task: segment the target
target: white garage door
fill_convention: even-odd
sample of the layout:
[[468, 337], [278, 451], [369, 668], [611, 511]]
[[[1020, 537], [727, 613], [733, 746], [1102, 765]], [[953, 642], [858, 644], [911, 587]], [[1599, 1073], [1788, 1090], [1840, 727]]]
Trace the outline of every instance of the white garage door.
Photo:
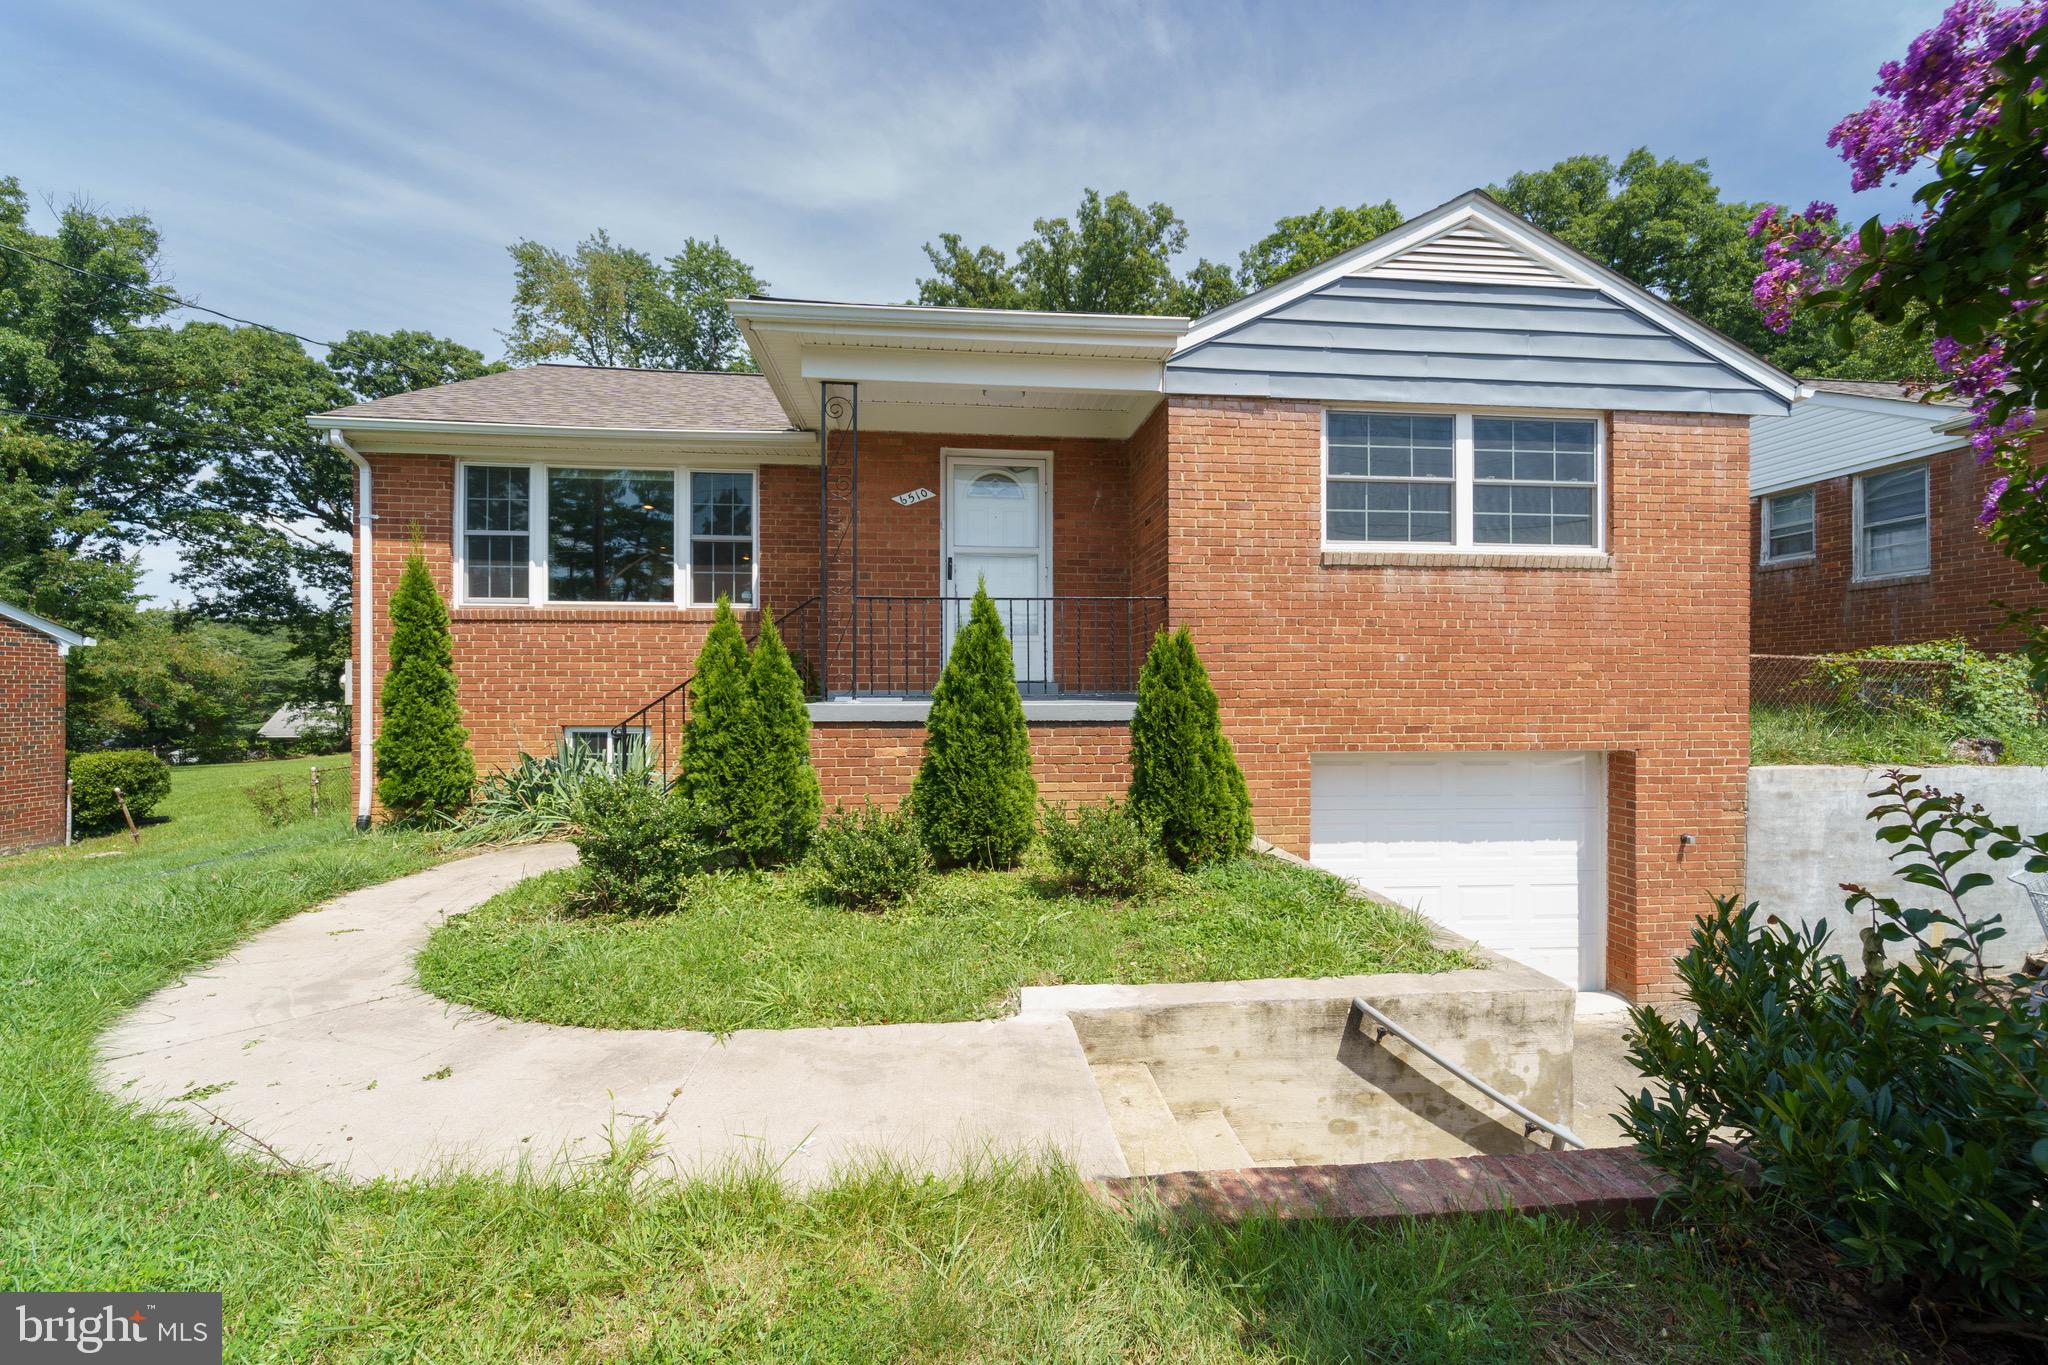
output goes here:
[[1314, 863], [1408, 906], [1487, 947], [1585, 990], [1604, 985], [1606, 898], [1604, 884], [1605, 782], [1602, 754], [1490, 752], [1422, 755], [1325, 755], [1312, 759], [1310, 857]]

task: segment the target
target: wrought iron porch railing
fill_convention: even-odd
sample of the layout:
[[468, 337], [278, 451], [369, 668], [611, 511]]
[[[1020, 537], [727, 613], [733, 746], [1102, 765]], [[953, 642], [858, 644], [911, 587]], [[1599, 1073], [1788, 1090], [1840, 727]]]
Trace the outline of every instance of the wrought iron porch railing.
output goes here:
[[[1136, 691], [1138, 674], [1154, 635], [1168, 623], [1164, 596], [993, 597], [1012, 648], [1018, 686], [1026, 697], [1130, 695]], [[852, 695], [921, 696], [933, 690], [956, 634], [969, 618], [972, 598], [957, 596], [862, 595], [852, 599], [850, 621], [827, 643], [825, 681], [832, 692], [845, 677]]]
[[[619, 764], [640, 763], [666, 780], [673, 776], [680, 761], [681, 740], [688, 711], [689, 690], [694, 673], [613, 727], [611, 751]], [[823, 694], [816, 658], [819, 599], [815, 596], [776, 616], [777, 629], [804, 683], [807, 697], [815, 700]], [[758, 625], [748, 636], [750, 646], [758, 637]]]

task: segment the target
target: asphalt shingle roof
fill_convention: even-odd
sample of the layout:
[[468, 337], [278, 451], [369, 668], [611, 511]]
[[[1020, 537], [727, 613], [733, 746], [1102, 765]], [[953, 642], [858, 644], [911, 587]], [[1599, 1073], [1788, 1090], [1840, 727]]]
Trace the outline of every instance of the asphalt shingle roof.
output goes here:
[[[1801, 382], [1820, 391], [1872, 398], [1922, 401], [1926, 391], [1926, 385], [1915, 386], [1896, 381], [1863, 381], [1817, 378], [1805, 378]], [[1949, 400], [1924, 399], [1932, 405], [1961, 406]]]
[[656, 430], [779, 432], [793, 429], [765, 378], [757, 374], [612, 368], [542, 364], [424, 389], [332, 410], [322, 416]]

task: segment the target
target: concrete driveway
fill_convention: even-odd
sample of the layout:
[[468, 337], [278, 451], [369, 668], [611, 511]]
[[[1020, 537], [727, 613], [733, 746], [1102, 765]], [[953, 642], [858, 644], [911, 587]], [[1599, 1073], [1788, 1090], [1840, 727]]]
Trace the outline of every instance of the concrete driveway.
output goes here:
[[220, 1121], [249, 1149], [354, 1179], [412, 1176], [454, 1166], [480, 1170], [545, 1169], [603, 1154], [607, 1129], [648, 1121], [663, 1144], [661, 1159], [679, 1174], [755, 1162], [775, 1165], [792, 1185], [814, 1184], [848, 1162], [879, 1156], [940, 1170], [982, 1153], [1061, 1153], [1087, 1176], [1128, 1173], [1073, 1027], [1063, 1015], [1022, 1015], [1001, 1021], [737, 1032], [721, 1040], [700, 1032], [577, 1029], [491, 1017], [429, 996], [414, 983], [413, 958], [436, 925], [534, 874], [574, 863], [568, 845], [544, 844], [483, 853], [344, 897], [263, 931], [228, 957], [155, 994], [102, 1039], [102, 1084], [114, 1094], [203, 1122]]

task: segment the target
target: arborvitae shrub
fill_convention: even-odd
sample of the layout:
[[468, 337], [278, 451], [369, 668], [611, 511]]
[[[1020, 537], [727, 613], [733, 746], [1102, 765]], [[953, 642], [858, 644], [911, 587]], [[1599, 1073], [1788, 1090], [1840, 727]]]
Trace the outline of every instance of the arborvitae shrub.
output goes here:
[[1252, 834], [1249, 795], [1232, 747], [1222, 730], [1217, 698], [1185, 626], [1172, 633], [1162, 631], [1155, 639], [1141, 672], [1137, 705], [1131, 723], [1131, 780], [1128, 800], [1133, 814], [1156, 832], [1161, 848], [1176, 866], [1185, 869], [1233, 858], [1247, 851]]
[[775, 852], [760, 815], [770, 800], [763, 760], [765, 748], [746, 641], [729, 603], [721, 597], [715, 619], [698, 656], [689, 688], [689, 711], [683, 728], [681, 794], [702, 820], [705, 834], [736, 862], [755, 867], [774, 860]]
[[765, 607], [751, 662], [751, 680], [763, 750], [761, 757], [761, 803], [742, 818], [743, 842], [778, 861], [801, 856], [818, 824], [821, 808], [820, 782], [810, 759], [811, 720], [802, 680], [775, 626], [772, 612]]
[[927, 721], [922, 762], [912, 789], [911, 807], [925, 845], [940, 866], [1014, 867], [1034, 834], [1037, 789], [1032, 775], [1028, 731], [1015, 681], [1013, 655], [997, 611], [983, 588], [977, 587], [968, 621], [957, 633], [950, 656], [935, 689]]
[[378, 799], [386, 809], [406, 819], [458, 813], [470, 801], [477, 777], [458, 701], [447, 610], [421, 554], [410, 555], [388, 606], [393, 627], [389, 666], [379, 700], [382, 719], [374, 747]]

